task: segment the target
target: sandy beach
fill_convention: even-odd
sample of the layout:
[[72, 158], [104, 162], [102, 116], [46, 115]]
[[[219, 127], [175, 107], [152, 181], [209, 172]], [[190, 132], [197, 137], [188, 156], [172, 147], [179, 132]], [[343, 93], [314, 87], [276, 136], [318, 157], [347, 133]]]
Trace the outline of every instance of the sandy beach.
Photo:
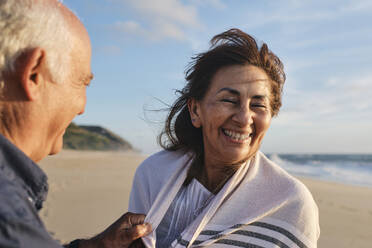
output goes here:
[[[127, 209], [130, 190], [135, 169], [146, 156], [131, 152], [82, 152], [66, 150], [57, 155], [46, 158], [40, 164], [48, 176], [50, 189], [48, 197], [43, 209], [40, 214], [48, 229], [56, 239], [65, 242], [77, 238], [89, 237], [101, 231], [124, 213]], [[352, 186], [315, 180], [306, 178], [300, 178], [310, 189], [320, 209], [321, 236], [317, 247], [324, 248], [334, 247], [341, 248], [347, 247], [370, 248], [372, 243], [372, 188]]]

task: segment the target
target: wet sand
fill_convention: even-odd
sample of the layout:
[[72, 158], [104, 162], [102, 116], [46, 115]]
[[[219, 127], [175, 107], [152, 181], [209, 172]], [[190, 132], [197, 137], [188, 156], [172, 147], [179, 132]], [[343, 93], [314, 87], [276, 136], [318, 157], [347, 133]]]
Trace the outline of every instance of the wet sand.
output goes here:
[[[48, 229], [56, 239], [66, 242], [78, 238], [89, 237], [101, 231], [119, 217], [127, 211], [129, 195], [133, 177], [136, 168], [146, 157], [133, 152], [93, 152], [63, 151], [60, 154], [46, 158], [40, 164], [47, 174], [49, 178], [50, 189], [48, 197], [40, 214]], [[342, 248], [347, 247], [370, 248], [372, 243], [372, 188], [359, 187], [327, 182], [304, 178], [300, 178], [310, 189], [320, 209], [321, 236], [317, 246], [323, 248], [335, 247]]]

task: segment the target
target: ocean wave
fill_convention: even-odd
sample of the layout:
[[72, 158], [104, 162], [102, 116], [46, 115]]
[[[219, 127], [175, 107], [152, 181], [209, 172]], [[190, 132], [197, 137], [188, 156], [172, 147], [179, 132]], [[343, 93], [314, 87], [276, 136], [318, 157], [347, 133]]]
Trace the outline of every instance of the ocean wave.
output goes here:
[[273, 161], [292, 174], [300, 176], [312, 177], [313, 178], [350, 184], [364, 186], [372, 187], [372, 155], [346, 155], [300, 154], [270, 154], [268, 157]]

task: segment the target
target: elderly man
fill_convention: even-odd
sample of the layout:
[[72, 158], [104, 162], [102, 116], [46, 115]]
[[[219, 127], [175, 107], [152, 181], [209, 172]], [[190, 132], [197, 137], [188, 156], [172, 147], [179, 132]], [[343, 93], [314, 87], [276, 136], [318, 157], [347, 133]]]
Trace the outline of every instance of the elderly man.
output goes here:
[[[0, 247], [25, 247], [29, 248], [52, 247], [62, 247], [48, 233], [38, 215], [48, 189], [46, 176], [36, 163], [49, 154], [55, 154], [61, 150], [65, 130], [74, 117], [84, 112], [86, 100], [86, 88], [93, 76], [90, 69], [91, 49], [88, 34], [76, 16], [57, 0], [0, 0], [0, 176]], [[151, 227], [143, 222], [144, 216], [127, 213], [102, 233], [90, 239], [73, 241], [65, 247], [129, 247], [133, 241], [150, 232]], [[74, 216], [65, 216], [72, 219]]]

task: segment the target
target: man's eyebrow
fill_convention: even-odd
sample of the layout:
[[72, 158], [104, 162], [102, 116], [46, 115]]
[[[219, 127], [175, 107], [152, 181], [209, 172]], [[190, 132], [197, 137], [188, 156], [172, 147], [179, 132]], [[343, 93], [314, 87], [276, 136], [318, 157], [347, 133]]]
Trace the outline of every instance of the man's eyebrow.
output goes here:
[[89, 81], [93, 80], [94, 76], [94, 74], [93, 73], [89, 73], [91, 74], [87, 77], [87, 81], [88, 79]]
[[240, 94], [240, 92], [234, 89], [227, 87], [223, 87], [225, 88], [220, 88], [222, 89], [218, 90], [217, 94], [221, 92], [226, 91], [232, 94], [239, 96]]
[[93, 73], [89, 73], [91, 74], [82, 77], [81, 81], [85, 83], [90, 82], [94, 77]]

